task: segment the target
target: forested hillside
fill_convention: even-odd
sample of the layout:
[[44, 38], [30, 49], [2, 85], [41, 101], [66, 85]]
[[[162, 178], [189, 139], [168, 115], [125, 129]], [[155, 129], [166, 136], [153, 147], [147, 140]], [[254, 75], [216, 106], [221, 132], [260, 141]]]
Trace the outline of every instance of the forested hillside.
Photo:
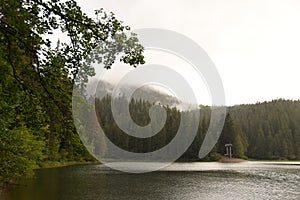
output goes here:
[[247, 137], [248, 147], [246, 155], [251, 158], [262, 159], [300, 159], [300, 101], [295, 101], [279, 99], [268, 102], [230, 107], [229, 112], [235, 122], [239, 125], [246, 136]]
[[[268, 159], [287, 159], [291, 160], [300, 159], [300, 131], [300, 101], [274, 100], [274, 101], [249, 105], [240, 105], [229, 108], [222, 133], [215, 147], [211, 152], [204, 160], [216, 160], [225, 154], [225, 144], [231, 143], [233, 146], [233, 156], [239, 158]], [[146, 152], [153, 151], [160, 148], [169, 143], [176, 134], [180, 123], [180, 115], [191, 111], [180, 111], [174, 107], [172, 108], [165, 106], [168, 115], [166, 123], [163, 129], [156, 135], [150, 138], [144, 139], [139, 139], [128, 135], [118, 128], [112, 116], [110, 105], [111, 97], [108, 96], [96, 102], [97, 108], [98, 119], [106, 134], [113, 142], [122, 148], [134, 152]], [[197, 160], [199, 150], [207, 130], [209, 124], [210, 114], [210, 107], [202, 107], [201, 112], [201, 118], [199, 122], [199, 128], [195, 139], [191, 146], [180, 159], [188, 160]], [[130, 113], [134, 121], [141, 126], [147, 125], [150, 121], [148, 113], [149, 109], [152, 104], [146, 101], [138, 100], [132, 100], [129, 105], [130, 109]], [[192, 126], [194, 120], [190, 118]]]

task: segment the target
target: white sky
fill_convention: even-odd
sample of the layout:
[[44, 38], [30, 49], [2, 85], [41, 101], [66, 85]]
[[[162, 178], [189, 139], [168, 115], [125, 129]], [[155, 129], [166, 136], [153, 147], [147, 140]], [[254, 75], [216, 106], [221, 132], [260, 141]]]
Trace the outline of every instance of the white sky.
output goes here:
[[[300, 99], [300, 93], [298, 89], [300, 85], [300, 1], [296, 0], [184, 0], [81, 0], [77, 2], [87, 14], [92, 14], [94, 10], [102, 7], [107, 11], [113, 11], [118, 18], [133, 29], [144, 28], [158, 28], [169, 29], [183, 34], [195, 41], [204, 49], [216, 65], [222, 79], [225, 90], [227, 105], [251, 103], [279, 98], [294, 99]], [[153, 58], [157, 61], [166, 62], [162, 55], [149, 54], [148, 59]], [[203, 84], [202, 80], [191, 77], [191, 83], [202, 88]], [[207, 97], [200, 97], [204, 100], [200, 103], [207, 104]]]

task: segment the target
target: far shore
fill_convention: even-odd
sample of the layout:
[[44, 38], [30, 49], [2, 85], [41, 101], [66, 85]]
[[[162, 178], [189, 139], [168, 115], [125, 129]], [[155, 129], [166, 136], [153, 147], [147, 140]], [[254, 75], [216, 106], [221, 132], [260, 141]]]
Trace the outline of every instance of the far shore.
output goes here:
[[238, 163], [247, 161], [248, 160], [237, 158], [233, 158], [223, 157], [217, 162], [228, 163]]

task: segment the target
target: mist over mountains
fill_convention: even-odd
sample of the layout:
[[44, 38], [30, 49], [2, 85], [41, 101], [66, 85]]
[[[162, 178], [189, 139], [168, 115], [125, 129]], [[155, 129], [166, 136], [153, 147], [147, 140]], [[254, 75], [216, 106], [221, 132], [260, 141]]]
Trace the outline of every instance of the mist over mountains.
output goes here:
[[[127, 84], [121, 86], [119, 91], [117, 92], [115, 97], [125, 97], [131, 99], [148, 101], [150, 103], [158, 105], [162, 105], [170, 107], [175, 107], [180, 110], [186, 110], [195, 109], [199, 107], [197, 104], [194, 104], [183, 102], [179, 99], [171, 92], [161, 86], [155, 85], [146, 85], [139, 87], [135, 87], [137, 86], [131, 84]], [[94, 80], [87, 89], [89, 94], [96, 95], [97, 99], [101, 99], [108, 95], [108, 96], [112, 96], [114, 89], [116, 86], [115, 84], [105, 81], [98, 81]]]

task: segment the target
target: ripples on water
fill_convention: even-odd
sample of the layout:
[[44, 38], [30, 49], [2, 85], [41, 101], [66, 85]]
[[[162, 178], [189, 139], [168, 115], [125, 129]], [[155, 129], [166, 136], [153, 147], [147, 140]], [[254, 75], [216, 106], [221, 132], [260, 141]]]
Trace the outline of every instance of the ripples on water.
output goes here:
[[102, 165], [94, 165], [76, 166], [54, 169], [47, 169], [37, 170], [37, 177], [32, 180], [24, 182], [27, 186], [17, 187], [0, 195], [0, 199], [7, 200], [46, 200], [63, 199], [72, 200], [139, 199], [153, 200], [160, 199], [184, 199], [188, 200], [193, 199], [278, 199], [295, 199], [300, 200], [300, 162], [254, 162], [232, 163], [220, 163], [213, 162], [209, 163], [176, 163], [160, 171], [143, 174], [131, 174], [114, 171]]

